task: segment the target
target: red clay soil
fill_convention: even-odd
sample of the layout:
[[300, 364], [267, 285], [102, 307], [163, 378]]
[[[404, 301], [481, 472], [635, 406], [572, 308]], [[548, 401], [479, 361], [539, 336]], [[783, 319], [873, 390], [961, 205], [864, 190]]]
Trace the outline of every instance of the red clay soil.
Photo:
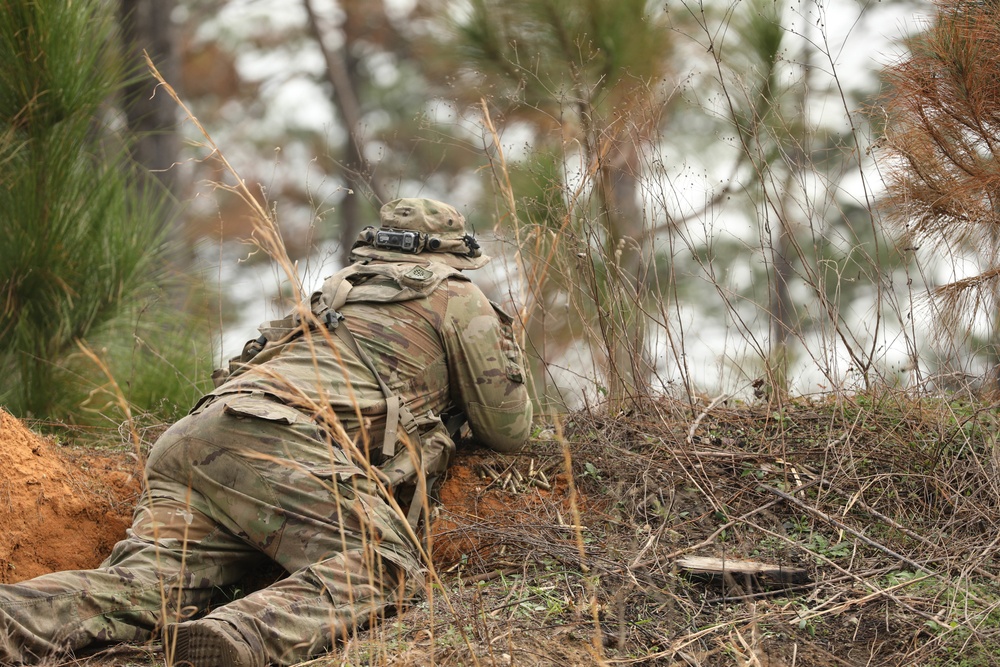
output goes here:
[[[445, 569], [463, 559], [474, 558], [478, 563], [468, 563], [474, 567], [485, 567], [492, 556], [503, 547], [505, 533], [532, 533], [532, 526], [572, 523], [570, 494], [564, 474], [553, 476], [551, 490], [527, 487], [518, 494], [502, 491], [499, 484], [479, 474], [481, 467], [495, 457], [489, 454], [459, 454], [438, 493], [440, 504], [431, 527], [434, 563], [437, 567]], [[567, 531], [567, 543], [573, 544], [573, 531]], [[577, 495], [577, 503], [583, 506], [584, 499]]]
[[123, 537], [131, 519], [131, 508], [139, 488], [138, 480], [123, 468], [121, 455], [103, 456], [96, 454], [70, 456], [65, 450], [33, 433], [7, 412], [0, 410], [0, 583], [12, 583], [57, 570], [93, 568], [109, 554], [114, 543]]

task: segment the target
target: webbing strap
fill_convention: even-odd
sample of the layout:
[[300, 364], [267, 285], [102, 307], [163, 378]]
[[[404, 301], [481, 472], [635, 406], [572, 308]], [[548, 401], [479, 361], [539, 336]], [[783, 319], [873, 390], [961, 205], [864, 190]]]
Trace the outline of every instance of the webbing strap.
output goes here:
[[[369, 356], [358, 344], [350, 329], [346, 326], [336, 326], [334, 332], [362, 361], [374, 375], [385, 397], [387, 406], [385, 430], [382, 449], [384, 461], [394, 456], [399, 424], [401, 424], [406, 432], [413, 437], [419, 450], [419, 435], [416, 430], [416, 421], [409, 409], [403, 404], [399, 395], [393, 393], [377, 371]], [[425, 479], [421, 476], [417, 481], [417, 485], [408, 510], [406, 520], [414, 530], [418, 528], [422, 510], [426, 499], [427, 490], [433, 483], [437, 476]]]
[[384, 459], [391, 458], [395, 453], [395, 449], [398, 433], [398, 425], [402, 425], [404, 430], [411, 435], [416, 432], [417, 424], [412, 412], [402, 403], [401, 397], [393, 392], [384, 381], [366, 352], [358, 344], [350, 329], [346, 325], [338, 326], [332, 330], [359, 358], [374, 376], [385, 398], [387, 407], [386, 422], [382, 450]]
[[348, 278], [357, 273], [357, 267], [353, 265], [341, 270], [329, 278], [324, 286], [322, 307], [317, 309], [318, 304], [313, 304], [315, 315], [345, 343], [371, 372], [378, 384], [386, 402], [386, 422], [382, 447], [383, 459], [391, 458], [395, 453], [400, 421], [407, 432], [413, 432], [416, 427], [415, 421], [408, 409], [403, 406], [401, 398], [392, 391], [381, 377], [368, 354], [358, 343], [350, 329], [341, 323], [342, 317], [338, 311], [346, 304], [348, 296], [354, 285]]
[[[354, 285], [346, 278], [350, 272], [345, 270], [334, 276], [340, 278], [329, 304], [324, 304], [323, 308], [313, 314], [319, 320], [321, 325], [334, 332], [362, 362], [374, 376], [386, 401], [386, 423], [382, 448], [383, 458], [388, 459], [395, 455], [399, 424], [409, 434], [413, 434], [417, 427], [415, 418], [410, 411], [403, 403], [401, 397], [393, 392], [384, 381], [366, 351], [358, 345], [357, 341], [350, 329], [341, 322], [343, 318], [337, 310], [346, 303], [347, 297]], [[296, 336], [301, 332], [297, 329], [300, 319], [296, 316], [266, 323], [267, 331], [291, 331], [284, 338]], [[262, 349], [267, 337], [263, 336], [256, 342], [260, 344], [245, 361], [254, 356]]]
[[397, 428], [399, 421], [401, 402], [401, 398], [397, 395], [386, 396], [386, 404], [387, 408], [385, 429], [383, 443], [383, 456], [387, 459], [391, 457], [395, 454], [395, 445], [397, 438]]
[[417, 529], [427, 496], [427, 489], [432, 488], [439, 475], [426, 476], [423, 485], [418, 480], [407, 514], [407, 521], [414, 530]]
[[[382, 392], [386, 402], [386, 421], [382, 449], [383, 461], [387, 461], [395, 455], [400, 424], [411, 437], [419, 452], [420, 442], [416, 421], [411, 411], [404, 405], [400, 396], [392, 391], [382, 378], [368, 354], [359, 344], [347, 325], [341, 322], [342, 317], [338, 311], [346, 302], [349, 293], [353, 287], [353, 283], [346, 278], [351, 272], [348, 268], [335, 275], [333, 279], [340, 278], [332, 295], [325, 305], [324, 319], [328, 327], [362, 362], [374, 376]], [[433, 483], [433, 479], [424, 479], [421, 475], [413, 495], [406, 519], [415, 531], [418, 527], [428, 487]]]
[[[346, 325], [340, 326], [338, 323], [332, 331], [356, 354], [375, 377], [385, 397], [387, 407], [385, 431], [382, 448], [383, 460], [388, 460], [395, 454], [398, 431], [398, 425], [402, 425], [404, 429], [412, 438], [419, 452], [420, 442], [416, 421], [411, 411], [403, 404], [400, 396], [392, 391], [378, 373], [368, 354], [358, 344], [353, 334]], [[417, 485], [407, 513], [406, 520], [414, 530], [418, 529], [422, 510], [426, 500], [427, 490], [433, 483], [437, 476], [425, 479], [421, 474], [416, 483]], [[339, 319], [333, 320], [339, 323]]]
[[349, 275], [347, 268], [337, 274], [331, 279], [340, 277], [340, 281], [334, 294], [327, 306], [331, 311], [338, 311], [345, 305], [348, 294], [353, 287], [353, 284], [345, 278]]

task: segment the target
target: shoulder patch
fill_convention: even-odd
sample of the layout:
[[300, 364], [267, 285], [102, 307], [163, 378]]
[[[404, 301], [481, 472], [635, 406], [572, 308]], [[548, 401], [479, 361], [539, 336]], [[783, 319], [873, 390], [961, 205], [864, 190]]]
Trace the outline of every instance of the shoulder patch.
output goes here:
[[417, 281], [426, 281], [433, 277], [434, 274], [421, 266], [415, 266], [404, 274], [406, 278]]

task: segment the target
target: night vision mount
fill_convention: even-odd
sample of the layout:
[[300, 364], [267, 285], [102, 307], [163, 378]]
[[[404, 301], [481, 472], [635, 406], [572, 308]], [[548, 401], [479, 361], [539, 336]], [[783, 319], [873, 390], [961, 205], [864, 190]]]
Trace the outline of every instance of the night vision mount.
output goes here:
[[376, 248], [393, 251], [414, 254], [419, 253], [422, 249], [425, 238], [421, 233], [412, 230], [402, 231], [387, 229], [382, 229], [378, 230], [374, 230], [370, 236], [372, 245]]
[[[426, 250], [432, 251], [453, 252], [471, 257], [477, 257], [481, 254], [479, 244], [473, 236], [467, 234], [459, 239], [444, 241], [440, 238], [412, 230], [399, 230], [383, 228], [379, 229], [369, 226], [362, 231], [359, 243], [365, 243], [382, 250], [411, 254], [416, 254]], [[456, 244], [464, 244], [466, 253], [457, 253], [458, 248], [452, 248]]]

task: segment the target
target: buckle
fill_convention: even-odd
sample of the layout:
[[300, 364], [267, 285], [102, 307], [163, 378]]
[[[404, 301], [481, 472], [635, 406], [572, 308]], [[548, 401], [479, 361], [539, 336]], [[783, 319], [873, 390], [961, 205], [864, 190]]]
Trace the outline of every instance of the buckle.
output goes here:
[[336, 329], [344, 318], [344, 317], [340, 312], [328, 310], [323, 314], [322, 323], [327, 330], [332, 331]]

